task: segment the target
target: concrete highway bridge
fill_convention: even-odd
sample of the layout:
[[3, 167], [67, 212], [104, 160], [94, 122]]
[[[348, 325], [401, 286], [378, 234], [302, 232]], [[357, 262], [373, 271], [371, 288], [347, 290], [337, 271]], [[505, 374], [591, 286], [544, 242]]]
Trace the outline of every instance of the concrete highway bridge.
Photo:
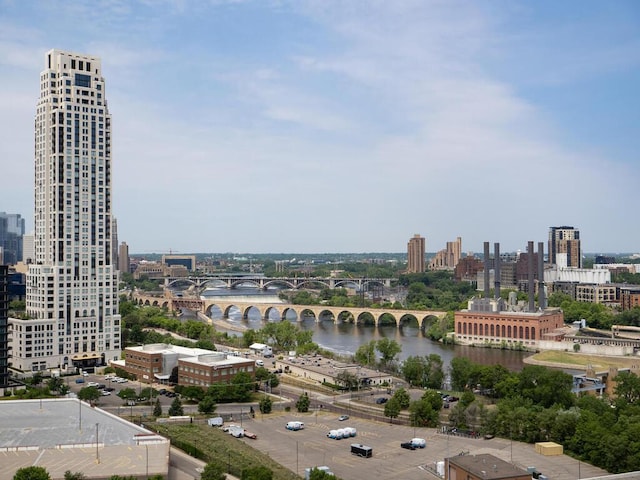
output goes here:
[[258, 311], [262, 320], [268, 321], [275, 312], [280, 320], [286, 320], [295, 314], [296, 321], [300, 322], [302, 317], [314, 316], [316, 323], [330, 318], [335, 323], [346, 321], [357, 324], [372, 324], [376, 326], [383, 324], [393, 324], [398, 328], [409, 325], [416, 325], [423, 329], [434, 322], [444, 318], [447, 312], [439, 311], [405, 310], [352, 307], [342, 307], [322, 305], [301, 305], [284, 303], [259, 301], [261, 299], [243, 301], [236, 299], [210, 298], [205, 300], [194, 297], [185, 297], [151, 296], [134, 292], [133, 301], [139, 305], [160, 307], [172, 311], [176, 311], [184, 309], [200, 312], [211, 318], [211, 312], [214, 307], [221, 309], [223, 319], [228, 319], [231, 311], [234, 307], [240, 310], [243, 319], [247, 319], [250, 311], [254, 309]]
[[226, 275], [220, 275], [189, 277], [166, 277], [164, 285], [167, 289], [187, 285], [192, 286], [200, 290], [211, 287], [222, 287], [234, 289], [240, 286], [253, 286], [260, 289], [266, 289], [270, 287], [282, 287], [290, 289], [296, 289], [325, 287], [330, 289], [339, 288], [353, 288], [368, 291], [372, 289], [381, 287], [390, 288], [392, 279], [388, 278], [337, 278], [331, 277], [327, 278], [321, 277], [266, 277], [258, 275]]

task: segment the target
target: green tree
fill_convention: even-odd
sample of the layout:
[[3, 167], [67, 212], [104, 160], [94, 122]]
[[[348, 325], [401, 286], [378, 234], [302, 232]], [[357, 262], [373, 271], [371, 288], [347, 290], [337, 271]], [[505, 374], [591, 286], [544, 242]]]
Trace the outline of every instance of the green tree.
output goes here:
[[392, 398], [396, 399], [398, 402], [402, 410], [403, 409], [408, 408], [411, 402], [411, 398], [409, 394], [405, 389], [401, 387], [395, 392]]
[[198, 412], [205, 414], [210, 414], [214, 413], [217, 407], [215, 400], [212, 396], [205, 396], [198, 404]]
[[402, 350], [401, 346], [397, 341], [387, 338], [383, 338], [378, 340], [376, 344], [376, 350], [380, 353], [383, 364], [387, 365], [391, 363]]
[[14, 475], [13, 480], [52, 480], [49, 474], [45, 468], [36, 466], [31, 466], [29, 467], [25, 467], [18, 469]]
[[241, 476], [241, 480], [273, 480], [273, 471], [262, 465], [258, 465], [260, 466], [250, 467], [243, 470]]
[[463, 392], [460, 398], [460, 405], [464, 408], [465, 408], [472, 404], [475, 400], [475, 396], [472, 391], [468, 390], [464, 392]]
[[464, 390], [467, 386], [474, 366], [468, 358], [464, 357], [454, 357], [450, 362], [450, 373], [452, 388], [453, 390], [460, 391]]
[[401, 370], [403, 377], [411, 386], [424, 386], [425, 382], [426, 362], [424, 356], [410, 356], [405, 359], [402, 365]]
[[618, 374], [615, 379], [616, 381], [616, 385], [614, 391], [616, 395], [629, 403], [633, 403], [640, 399], [640, 377], [633, 373], [626, 371]]
[[350, 391], [358, 388], [359, 382], [358, 376], [352, 372], [346, 370], [342, 370], [335, 376], [335, 380], [338, 384], [343, 386]]
[[158, 399], [157, 397], [154, 405], [153, 414], [155, 417], [159, 417], [162, 416], [163, 412], [159, 397]]
[[84, 387], [80, 389], [77, 395], [79, 399], [87, 402], [92, 403], [99, 399], [101, 395], [100, 391], [95, 387]]
[[265, 395], [259, 401], [259, 408], [261, 413], [263, 414], [267, 414], [271, 413], [272, 409], [272, 401], [270, 397]]
[[200, 480], [224, 480], [227, 478], [222, 466], [214, 463], [208, 463], [204, 468], [203, 472], [201, 473]]
[[296, 408], [298, 412], [300, 412], [304, 413], [309, 411], [310, 401], [308, 394], [306, 392], [301, 395], [296, 403]]
[[392, 423], [393, 418], [397, 418], [400, 413], [402, 407], [401, 407], [400, 403], [397, 398], [393, 397], [385, 403], [384, 411], [384, 415], [390, 418], [390, 423]]
[[435, 410], [429, 400], [422, 398], [420, 400], [414, 401], [409, 405], [410, 422], [413, 427], [433, 427], [437, 426], [439, 418], [439, 410]]
[[314, 467], [311, 471], [309, 476], [309, 480], [340, 480], [332, 474]]
[[361, 365], [365, 365], [372, 366], [376, 364], [376, 356], [375, 352], [376, 348], [376, 341], [374, 340], [369, 341], [369, 342], [359, 346], [354, 356], [354, 360]]
[[426, 358], [426, 371], [425, 369], [426, 382], [424, 382], [423, 386], [431, 388], [441, 388], [442, 384], [444, 380], [444, 375], [443, 362], [441, 357], [437, 354], [429, 354]]
[[135, 400], [137, 397], [137, 393], [133, 388], [129, 387], [122, 389], [117, 395], [123, 400]]
[[53, 376], [55, 377], [51, 377], [47, 382], [47, 385], [50, 391], [53, 391], [60, 392], [60, 389], [65, 385], [63, 380], [59, 377], [57, 376]]
[[184, 410], [182, 404], [182, 403], [179, 397], [175, 397], [169, 409], [168, 414], [171, 416], [183, 416], [184, 414]]

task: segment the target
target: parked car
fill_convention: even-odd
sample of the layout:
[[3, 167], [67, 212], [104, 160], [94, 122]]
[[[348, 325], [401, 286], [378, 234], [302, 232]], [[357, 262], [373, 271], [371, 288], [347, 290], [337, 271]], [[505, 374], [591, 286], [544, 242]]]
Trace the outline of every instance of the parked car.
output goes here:
[[389, 400], [385, 397], [380, 397], [376, 399], [376, 404], [383, 404], [387, 402]]
[[109, 391], [103, 390], [101, 394], [102, 396], [106, 396], [111, 395], [111, 392]]
[[416, 449], [412, 442], [402, 442], [400, 446], [405, 449], [414, 450]]
[[349, 415], [342, 415], [338, 417], [338, 421], [345, 421], [349, 419]]
[[257, 435], [255, 433], [245, 430], [244, 432], [244, 436], [251, 439], [257, 439]]
[[76, 380], [75, 378], [75, 383], [78, 384], [86, 383], [84, 382], [86, 381], [82, 378], [77, 378]]

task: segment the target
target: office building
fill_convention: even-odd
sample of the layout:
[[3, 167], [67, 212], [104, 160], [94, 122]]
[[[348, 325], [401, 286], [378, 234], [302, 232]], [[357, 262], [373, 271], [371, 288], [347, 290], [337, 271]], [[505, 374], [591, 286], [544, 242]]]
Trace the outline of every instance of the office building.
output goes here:
[[118, 271], [123, 272], [130, 273], [130, 265], [129, 252], [129, 248], [126, 242], [122, 242], [119, 247], [118, 256]]
[[429, 270], [454, 270], [462, 256], [462, 241], [460, 236], [454, 241], [446, 242], [446, 248], [437, 252], [436, 254], [429, 263]]
[[106, 100], [105, 81], [102, 76], [100, 58], [52, 49], [46, 54], [44, 71], [40, 75], [40, 93], [35, 116], [35, 260], [29, 266], [26, 289], [26, 309], [29, 319], [10, 319], [12, 340], [12, 364], [16, 369], [33, 371], [53, 368], [70, 369], [77, 368], [89, 369], [119, 358], [121, 349], [120, 318], [118, 311], [118, 276], [112, 253], [112, 186], [111, 119]]
[[8, 341], [8, 309], [9, 305], [8, 288], [8, 266], [0, 264], [0, 392], [8, 386], [9, 377], [8, 374], [8, 362], [9, 358]]
[[23, 235], [22, 248], [22, 262], [25, 264], [29, 264], [34, 262], [35, 256], [35, 241], [34, 234], [33, 232]]
[[560, 227], [550, 227], [549, 234], [549, 238], [548, 253], [549, 251], [548, 263], [557, 265], [560, 267], [565, 267], [582, 268], [582, 256], [580, 240], [580, 234], [578, 230], [571, 226], [562, 226]]
[[425, 238], [420, 236], [419, 234], [415, 234], [414, 237], [409, 240], [407, 247], [407, 273], [421, 273], [425, 271]]
[[20, 214], [8, 214], [4, 212], [0, 212], [0, 263], [8, 265], [14, 265], [23, 259], [23, 238], [25, 231], [25, 221]]

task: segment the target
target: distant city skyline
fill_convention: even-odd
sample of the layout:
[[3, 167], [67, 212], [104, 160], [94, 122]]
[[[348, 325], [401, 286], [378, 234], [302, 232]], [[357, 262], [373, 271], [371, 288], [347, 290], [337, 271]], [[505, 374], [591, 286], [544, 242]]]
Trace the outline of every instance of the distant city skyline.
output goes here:
[[132, 252], [154, 253], [227, 252], [402, 252], [415, 232], [426, 238], [427, 251], [441, 250], [452, 238], [463, 237], [463, 252], [481, 252], [483, 241], [500, 242], [504, 251], [525, 250], [527, 240], [545, 241], [552, 225], [572, 225], [580, 230], [583, 253], [637, 253], [640, 249], [640, 225], [634, 220], [640, 164], [637, 159], [640, 132], [640, 97], [636, 94], [640, 65], [640, 6], [633, 0], [605, 3], [595, 1], [431, 2], [244, 1], [188, 2], [103, 2], [99, 8], [78, 2], [36, 0], [31, 2], [3, 2], [0, 11], [0, 72], [4, 81], [0, 98], [0, 156], [3, 160], [0, 210], [25, 217], [27, 233], [34, 229], [33, 123], [43, 55], [52, 48], [97, 55], [109, 84], [109, 107], [114, 116], [113, 214], [118, 219], [118, 234]]

